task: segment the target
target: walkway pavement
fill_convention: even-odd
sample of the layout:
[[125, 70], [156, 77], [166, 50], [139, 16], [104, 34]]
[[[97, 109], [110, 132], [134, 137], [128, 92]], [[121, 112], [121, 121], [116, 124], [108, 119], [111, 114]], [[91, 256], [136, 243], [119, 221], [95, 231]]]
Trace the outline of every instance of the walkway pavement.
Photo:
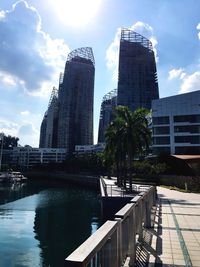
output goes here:
[[[116, 185], [117, 180], [116, 177], [111, 177], [113, 178], [109, 179], [106, 177], [102, 177], [103, 179], [106, 190], [107, 196], [112, 197], [133, 197], [139, 193], [139, 192], [146, 191], [149, 187], [148, 185], [134, 184], [133, 182], [132, 187], [133, 192], [131, 193], [127, 192], [127, 191], [120, 188]], [[127, 184], [127, 189], [129, 186], [127, 182]]]
[[157, 188], [158, 194], [158, 204], [154, 211], [154, 228], [144, 230], [144, 242], [137, 247], [137, 266], [147, 266], [152, 267], [156, 266], [171, 267], [173, 266], [180, 267], [184, 266], [189, 267], [200, 267], [200, 194], [184, 193], [159, 187]]

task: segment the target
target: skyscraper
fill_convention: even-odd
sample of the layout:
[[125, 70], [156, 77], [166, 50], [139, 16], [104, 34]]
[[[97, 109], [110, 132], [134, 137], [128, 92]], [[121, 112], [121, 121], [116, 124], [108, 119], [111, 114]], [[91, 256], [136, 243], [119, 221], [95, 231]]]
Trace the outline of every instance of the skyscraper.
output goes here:
[[83, 47], [75, 50], [71, 52], [68, 56], [65, 67], [63, 82], [60, 86], [58, 96], [59, 107], [58, 128], [58, 148], [67, 148], [67, 154], [72, 154], [74, 151], [75, 145], [87, 145], [93, 144], [93, 109], [94, 87], [95, 63], [93, 53], [91, 48], [87, 47]]
[[111, 91], [104, 96], [101, 105], [100, 116], [99, 123], [98, 142], [99, 143], [105, 142], [105, 133], [106, 129], [109, 125], [112, 119], [112, 117], [113, 109], [116, 107], [117, 103], [117, 89], [115, 89]]
[[47, 111], [46, 111], [43, 118], [40, 128], [40, 134], [39, 147], [41, 148], [45, 148], [46, 144], [46, 138], [47, 122]]
[[48, 110], [45, 113], [41, 126], [40, 131], [40, 140], [39, 147], [42, 148], [56, 148], [57, 146], [57, 141], [58, 121], [58, 91], [54, 86], [53, 88], [48, 106]]
[[141, 35], [135, 32], [128, 29], [123, 28], [121, 31], [120, 47], [119, 58], [119, 65], [118, 88], [118, 97], [117, 101], [118, 105], [122, 105], [127, 106], [133, 111], [139, 107], [143, 107], [149, 109], [151, 108], [151, 100], [159, 98], [158, 86], [156, 66], [154, 53], [152, 43], [147, 39]]

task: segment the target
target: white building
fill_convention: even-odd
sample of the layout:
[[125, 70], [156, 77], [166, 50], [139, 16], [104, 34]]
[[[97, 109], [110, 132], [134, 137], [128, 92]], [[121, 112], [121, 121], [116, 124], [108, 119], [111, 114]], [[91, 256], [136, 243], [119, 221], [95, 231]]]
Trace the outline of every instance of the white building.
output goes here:
[[46, 164], [52, 162], [60, 163], [66, 159], [66, 149], [60, 148], [33, 148], [29, 146], [25, 146], [27, 147], [14, 147], [13, 150], [13, 166], [19, 166], [26, 169], [30, 168], [35, 165], [44, 164]]
[[164, 152], [172, 154], [200, 154], [200, 90], [197, 91], [178, 95], [155, 100], [152, 101], [152, 123], [153, 145], [153, 153], [158, 154]]
[[105, 149], [105, 143], [99, 143], [95, 145], [76, 145], [75, 148], [75, 154], [79, 154], [77, 155], [84, 154], [91, 154], [101, 152]]

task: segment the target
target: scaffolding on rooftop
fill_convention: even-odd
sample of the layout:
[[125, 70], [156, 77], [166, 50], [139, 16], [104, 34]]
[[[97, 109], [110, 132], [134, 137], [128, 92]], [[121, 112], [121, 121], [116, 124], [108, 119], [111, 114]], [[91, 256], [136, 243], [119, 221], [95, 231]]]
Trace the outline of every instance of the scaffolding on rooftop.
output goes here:
[[53, 87], [50, 98], [48, 106], [48, 110], [50, 106], [57, 101], [58, 97], [58, 89], [55, 87]]
[[83, 59], [90, 60], [92, 62], [93, 66], [95, 66], [95, 62], [93, 52], [91, 47], [83, 47], [76, 49], [71, 52], [68, 56], [67, 61], [71, 61], [75, 59], [81, 58]]
[[121, 33], [121, 41], [127, 41], [136, 43], [140, 43], [143, 47], [149, 48], [148, 49], [153, 51], [153, 47], [152, 42], [145, 37], [136, 32], [133, 31], [127, 28], [122, 28]]
[[109, 100], [113, 99], [112, 98], [117, 96], [117, 89], [113, 89], [113, 90], [107, 93], [103, 98], [102, 102]]

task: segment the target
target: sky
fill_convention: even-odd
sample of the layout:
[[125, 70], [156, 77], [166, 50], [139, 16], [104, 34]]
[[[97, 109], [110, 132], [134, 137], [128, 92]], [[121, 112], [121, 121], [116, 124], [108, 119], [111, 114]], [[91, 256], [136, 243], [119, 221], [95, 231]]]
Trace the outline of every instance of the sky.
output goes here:
[[118, 60], [119, 50], [120, 28], [124, 27], [132, 29], [152, 41], [156, 58], [160, 98], [187, 92], [200, 90], [200, 0], [194, 0], [78, 0], [0, 0], [0, 132], [18, 137], [20, 145], [30, 145], [38, 148], [41, 122], [48, 105], [53, 86], [58, 88], [59, 74], [64, 71], [65, 64], [69, 52], [80, 47], [92, 47], [95, 59], [94, 119], [94, 144], [97, 141], [100, 107], [103, 96], [117, 87]]

